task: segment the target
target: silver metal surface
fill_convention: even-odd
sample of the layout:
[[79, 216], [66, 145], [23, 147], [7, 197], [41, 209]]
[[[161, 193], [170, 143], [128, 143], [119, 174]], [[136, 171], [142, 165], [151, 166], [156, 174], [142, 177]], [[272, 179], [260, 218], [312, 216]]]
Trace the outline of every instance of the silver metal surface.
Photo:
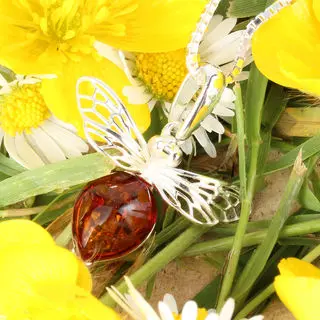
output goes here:
[[[148, 145], [143, 138], [136, 125], [123, 104], [112, 89], [98, 79], [87, 77], [81, 77], [77, 84], [77, 96], [78, 106], [84, 122], [84, 129], [88, 142], [98, 151], [108, 156], [119, 166], [127, 171], [135, 172], [151, 184], [155, 186], [165, 201], [183, 215], [193, 222], [201, 224], [214, 225], [221, 221], [226, 222], [235, 221], [238, 217], [240, 201], [237, 188], [233, 187], [222, 181], [176, 168], [181, 160], [182, 154], [174, 134], [174, 130], [165, 130], [163, 135], [153, 137]], [[167, 133], [173, 132], [173, 136]]]
[[[202, 74], [203, 79], [202, 84], [196, 84], [192, 75], [188, 74], [186, 77], [173, 101], [168, 119], [173, 118], [170, 112], [180, 112], [181, 115], [187, 106], [191, 103], [193, 106], [191, 111], [184, 121], [181, 122], [176, 134], [176, 139], [182, 141], [187, 140], [200, 125], [203, 120], [211, 113], [219, 101], [225, 88], [225, 81], [223, 72], [220, 69], [209, 64], [205, 64], [199, 68], [199, 72]], [[190, 93], [191, 87], [198, 88], [192, 96]]]

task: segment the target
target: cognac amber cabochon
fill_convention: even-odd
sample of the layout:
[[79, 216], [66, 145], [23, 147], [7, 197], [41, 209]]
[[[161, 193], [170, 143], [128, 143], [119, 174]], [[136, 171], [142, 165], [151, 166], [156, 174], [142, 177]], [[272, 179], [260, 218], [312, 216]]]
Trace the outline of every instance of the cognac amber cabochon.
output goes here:
[[157, 211], [155, 202], [150, 185], [138, 176], [123, 172], [117, 172], [89, 183], [80, 194], [74, 206], [73, 219], [73, 235], [78, 253], [84, 261], [92, 263], [93, 262], [116, 259], [125, 256], [139, 247], [148, 237], [151, 233], [155, 225], [157, 216]]

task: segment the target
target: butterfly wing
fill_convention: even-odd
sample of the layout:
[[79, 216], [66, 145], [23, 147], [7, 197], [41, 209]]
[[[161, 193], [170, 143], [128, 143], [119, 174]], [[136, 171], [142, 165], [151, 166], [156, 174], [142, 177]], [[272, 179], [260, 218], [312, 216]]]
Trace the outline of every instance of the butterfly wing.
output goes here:
[[83, 119], [84, 125], [84, 130], [87, 140], [96, 151], [100, 152], [112, 158], [116, 165], [128, 171], [139, 172], [146, 162], [150, 157], [147, 144], [127, 110], [115, 92], [110, 87], [100, 80], [92, 77], [83, 77], [78, 80], [77, 87], [77, 97], [78, 107]]
[[147, 178], [152, 181], [165, 201], [187, 218], [193, 222], [201, 224], [214, 225], [220, 222], [229, 222], [236, 221], [239, 217], [240, 202], [238, 189], [222, 181], [180, 169], [170, 168], [162, 168], [157, 171], [153, 170], [154, 174], [150, 177], [151, 173], [149, 173]]

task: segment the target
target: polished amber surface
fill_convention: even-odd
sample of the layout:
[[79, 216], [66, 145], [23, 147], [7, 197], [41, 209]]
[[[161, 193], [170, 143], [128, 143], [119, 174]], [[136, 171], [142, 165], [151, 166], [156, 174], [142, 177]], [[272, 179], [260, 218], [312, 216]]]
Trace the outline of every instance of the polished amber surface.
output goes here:
[[143, 241], [147, 238], [152, 231], [156, 222], [157, 215], [155, 202], [149, 184], [139, 177], [123, 172], [117, 172], [94, 181], [87, 185], [78, 198], [74, 207], [73, 220], [73, 234], [77, 249], [83, 260], [91, 262], [117, 258], [125, 255], [140, 246]]

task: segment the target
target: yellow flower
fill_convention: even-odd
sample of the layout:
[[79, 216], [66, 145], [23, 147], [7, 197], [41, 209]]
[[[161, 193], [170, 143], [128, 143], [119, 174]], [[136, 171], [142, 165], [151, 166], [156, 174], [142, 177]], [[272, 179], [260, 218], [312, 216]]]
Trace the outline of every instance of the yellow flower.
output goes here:
[[92, 283], [90, 274], [82, 261], [66, 249], [56, 246], [48, 232], [35, 223], [28, 220], [11, 220], [0, 223], [0, 316], [4, 316], [6, 320], [20, 320], [24, 319], [45, 320], [97, 320], [101, 319], [118, 320], [121, 318], [112, 310], [105, 306], [90, 294]]
[[295, 258], [287, 258], [289, 259], [284, 259], [279, 263], [278, 267], [280, 271], [280, 275], [275, 278], [274, 286], [279, 297], [285, 305], [293, 314], [297, 320], [301, 320], [320, 319], [319, 296], [320, 298], [320, 270], [311, 264]]
[[307, 93], [320, 96], [320, 67], [319, 63], [320, 49], [320, 2], [317, 0], [297, 0], [291, 5], [280, 12], [259, 28], [253, 38], [253, 54], [255, 62], [262, 73], [271, 80], [282, 85], [298, 89]]
[[185, 47], [207, 0], [55, 0], [48, 0], [44, 1], [36, 0], [1, 0], [0, 5], [0, 63], [12, 69], [17, 73], [26, 74], [52, 73], [58, 75], [57, 79], [43, 81], [43, 95], [50, 110], [60, 119], [80, 127], [81, 120], [76, 107], [75, 90], [76, 79], [84, 75], [98, 77], [112, 87], [128, 107], [141, 130], [145, 130], [149, 126], [150, 120], [149, 110], [146, 104], [132, 106], [122, 94], [122, 88], [130, 84], [123, 71], [111, 62], [98, 55], [95, 48], [96, 42], [100, 41], [124, 50], [148, 52], [169, 51]]

